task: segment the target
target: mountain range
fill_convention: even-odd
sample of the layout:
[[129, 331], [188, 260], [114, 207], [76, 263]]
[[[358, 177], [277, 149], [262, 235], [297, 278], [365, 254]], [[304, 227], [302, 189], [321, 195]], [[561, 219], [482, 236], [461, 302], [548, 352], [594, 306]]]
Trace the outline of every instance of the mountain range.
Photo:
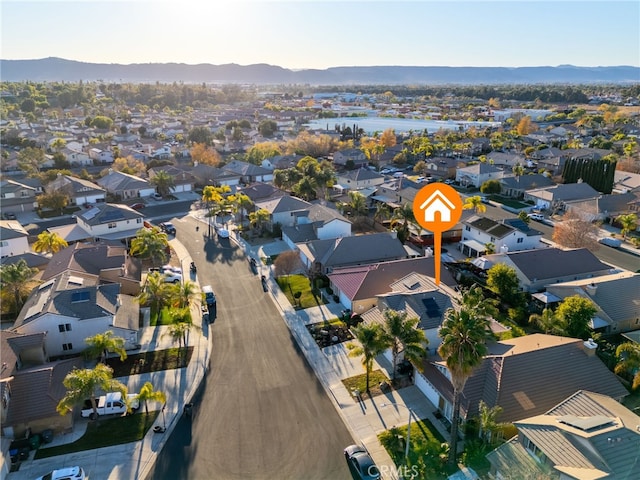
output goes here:
[[526, 67], [456, 67], [434, 66], [368, 66], [334, 67], [321, 70], [315, 69], [292, 70], [267, 64], [256, 64], [244, 66], [233, 64], [216, 65], [208, 64], [191, 65], [179, 63], [114, 64], [89, 63], [51, 57], [42, 59], [24, 60], [0, 60], [0, 79], [4, 81], [62, 81], [69, 82], [86, 81], [146, 83], [167, 83], [178, 82], [191, 83], [283, 85], [287, 84], [332, 85], [410, 85], [531, 84], [593, 84], [598, 83], [619, 84], [640, 82], [640, 67], [627, 66], [583, 67], [569, 65]]

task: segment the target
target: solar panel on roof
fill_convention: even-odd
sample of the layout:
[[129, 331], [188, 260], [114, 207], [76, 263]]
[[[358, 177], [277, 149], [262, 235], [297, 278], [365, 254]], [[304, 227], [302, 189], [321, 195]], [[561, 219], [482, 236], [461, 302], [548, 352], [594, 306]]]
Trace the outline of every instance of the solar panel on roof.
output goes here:
[[431, 298], [426, 298], [422, 299], [423, 304], [426, 310], [428, 316], [432, 318], [441, 316], [440, 308], [434, 298], [430, 297]]
[[573, 415], [566, 415], [558, 417], [558, 421], [565, 424], [581, 430], [587, 432], [607, 426], [613, 423], [613, 419], [600, 415], [596, 415], [585, 417], [581, 417]]

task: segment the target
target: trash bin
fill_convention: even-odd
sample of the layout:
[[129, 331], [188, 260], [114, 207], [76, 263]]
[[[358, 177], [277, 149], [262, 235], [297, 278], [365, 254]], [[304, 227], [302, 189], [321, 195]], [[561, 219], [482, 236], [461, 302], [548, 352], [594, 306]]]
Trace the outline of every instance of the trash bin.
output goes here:
[[29, 437], [29, 443], [31, 450], [37, 450], [40, 446], [41, 442], [41, 438], [40, 434], [34, 434]]
[[46, 429], [41, 433], [42, 441], [43, 443], [47, 444], [53, 441], [53, 430], [51, 429]]

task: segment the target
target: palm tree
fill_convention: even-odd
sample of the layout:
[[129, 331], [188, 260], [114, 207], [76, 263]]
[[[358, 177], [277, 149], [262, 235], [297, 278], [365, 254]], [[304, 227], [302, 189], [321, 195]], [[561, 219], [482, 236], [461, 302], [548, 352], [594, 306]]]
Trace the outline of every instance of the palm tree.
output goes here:
[[409, 225], [414, 223], [415, 221], [412, 205], [407, 202], [401, 206], [394, 209], [391, 219], [391, 229], [395, 229], [401, 242], [404, 243], [410, 236]]
[[397, 369], [397, 361], [400, 353], [404, 353], [405, 359], [416, 362], [426, 355], [425, 345], [429, 343], [423, 330], [417, 328], [419, 321], [418, 317], [407, 318], [408, 315], [406, 311], [399, 312], [391, 309], [386, 309], [383, 314], [385, 321], [382, 327], [387, 339], [391, 346], [393, 361], [393, 373], [392, 377], [395, 381]]
[[166, 396], [163, 391], [154, 390], [152, 382], [147, 381], [142, 386], [139, 393], [137, 394], [137, 398], [140, 402], [144, 402], [145, 412], [148, 416], [148, 401], [155, 401], [165, 403], [166, 401]]
[[294, 185], [292, 190], [296, 195], [305, 200], [309, 201], [315, 199], [317, 195], [316, 190], [318, 186], [315, 178], [311, 177], [303, 177], [299, 182]]
[[491, 443], [496, 432], [497, 432], [507, 424], [497, 422], [498, 417], [502, 412], [502, 407], [498, 405], [490, 408], [483, 400], [480, 400], [479, 405], [479, 423], [480, 428], [478, 434], [484, 443]]
[[115, 336], [113, 330], [107, 330], [106, 332], [89, 337], [84, 340], [89, 345], [88, 350], [89, 354], [93, 356], [99, 355], [100, 359], [100, 363], [106, 363], [107, 354], [111, 352], [119, 355], [121, 361], [123, 361], [127, 358], [127, 354], [124, 348], [125, 340], [124, 338]]
[[159, 170], [150, 180], [151, 185], [155, 185], [157, 190], [160, 195], [165, 196], [169, 195], [171, 192], [175, 190], [175, 182], [173, 177], [168, 173], [164, 170]]
[[68, 244], [61, 236], [54, 232], [42, 231], [38, 236], [36, 241], [33, 245], [33, 250], [38, 253], [53, 254], [68, 246]]
[[0, 266], [0, 284], [3, 291], [12, 292], [14, 303], [16, 309], [16, 313], [19, 312], [23, 305], [23, 299], [27, 292], [27, 285], [38, 269], [29, 267], [25, 260], [23, 258], [17, 262]]
[[151, 260], [152, 265], [158, 265], [166, 262], [168, 258], [167, 249], [169, 245], [167, 235], [155, 226], [151, 228], [143, 228], [139, 230], [131, 241], [131, 247], [130, 251], [131, 255]]
[[243, 193], [239, 193], [235, 195], [234, 200], [235, 205], [238, 216], [236, 220], [236, 223], [242, 224], [242, 219], [244, 214], [247, 214], [254, 204], [250, 197]]
[[621, 232], [623, 234], [623, 238], [626, 239], [628, 233], [636, 231], [638, 227], [638, 218], [636, 214], [632, 213], [628, 214], [620, 215], [615, 220], [620, 223], [622, 227]]
[[520, 164], [518, 163], [512, 167], [512, 172], [516, 177], [519, 180], [520, 177], [525, 174], [524, 167]]
[[388, 205], [386, 203], [378, 202], [376, 206], [376, 210], [373, 216], [373, 221], [372, 225], [374, 225], [376, 221], [381, 220], [388, 220], [391, 216], [391, 212]]
[[496, 248], [494, 243], [490, 242], [484, 244], [485, 250], [485, 252], [487, 255], [494, 254]]
[[64, 415], [71, 411], [74, 406], [83, 403], [86, 399], [90, 399], [93, 410], [91, 417], [93, 419], [98, 419], [96, 398], [98, 391], [121, 391], [123, 398], [126, 398], [127, 390], [126, 386], [113, 378], [113, 372], [112, 368], [99, 362], [94, 369], [74, 369], [66, 375], [63, 384], [67, 390], [65, 396], [61, 399], [56, 408], [60, 415]]
[[562, 324], [562, 319], [558, 317], [552, 309], [547, 307], [543, 309], [542, 314], [531, 314], [529, 318], [529, 322], [535, 325], [546, 334], [562, 334], [564, 331], [564, 327]]
[[384, 351], [389, 346], [381, 327], [379, 324], [361, 325], [353, 328], [353, 334], [360, 344], [348, 343], [347, 347], [349, 351], [349, 356], [356, 357], [363, 355], [362, 363], [366, 371], [366, 392], [370, 393], [369, 377], [373, 367], [373, 362], [376, 356]]
[[443, 341], [437, 351], [445, 362], [450, 375], [454, 391], [453, 407], [451, 422], [451, 439], [449, 457], [448, 461], [451, 466], [455, 465], [457, 449], [458, 433], [458, 425], [460, 413], [460, 402], [462, 393], [467, 380], [475, 369], [481, 362], [487, 351], [486, 342], [490, 335], [488, 318], [477, 314], [480, 312], [461, 308], [460, 310], [448, 309], [445, 314], [445, 320], [439, 333]]
[[467, 197], [463, 205], [463, 209], [468, 210], [473, 209], [477, 213], [482, 213], [486, 212], [486, 206], [482, 202], [482, 198], [479, 196], [471, 196]]
[[614, 369], [614, 372], [619, 375], [624, 373], [633, 375], [632, 389], [634, 390], [640, 387], [640, 346], [636, 343], [626, 342], [619, 345], [616, 350], [616, 355], [619, 359]]
[[351, 213], [357, 217], [361, 217], [367, 214], [367, 210], [366, 201], [366, 197], [359, 192], [355, 191], [349, 191], [348, 194], [350, 200], [348, 204]]
[[190, 307], [191, 303], [200, 293], [198, 287], [194, 282], [188, 280], [183, 283], [177, 283], [169, 287], [170, 292], [173, 302], [173, 307], [180, 308]]
[[254, 212], [250, 213], [249, 218], [250, 223], [252, 227], [258, 229], [262, 233], [266, 224], [270, 221], [270, 214], [268, 210], [262, 208]]
[[159, 272], [153, 272], [148, 275], [140, 293], [137, 298], [141, 304], [151, 306], [151, 315], [158, 314], [169, 297], [170, 296], [169, 285], [164, 282]]

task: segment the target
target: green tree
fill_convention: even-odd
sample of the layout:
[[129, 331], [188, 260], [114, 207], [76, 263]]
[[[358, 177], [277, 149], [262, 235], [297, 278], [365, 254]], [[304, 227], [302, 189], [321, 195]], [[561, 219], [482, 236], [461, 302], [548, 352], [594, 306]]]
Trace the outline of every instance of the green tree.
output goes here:
[[198, 126], [200, 127], [195, 127], [189, 131], [188, 138], [189, 142], [194, 143], [199, 143], [211, 146], [213, 142], [213, 135], [211, 131], [208, 127]]
[[259, 230], [261, 234], [264, 230], [270, 219], [270, 214], [268, 210], [261, 208], [256, 211], [249, 214], [249, 220], [252, 227]]
[[512, 172], [516, 177], [518, 180], [525, 172], [524, 167], [520, 164], [518, 163], [512, 167]]
[[366, 391], [370, 394], [370, 386], [369, 381], [375, 357], [384, 351], [389, 345], [385, 337], [383, 330], [379, 324], [372, 324], [368, 325], [363, 323], [352, 329], [355, 338], [360, 344], [350, 343], [346, 345], [349, 352], [349, 356], [354, 357], [362, 356], [362, 363], [366, 372]]
[[558, 317], [552, 309], [547, 307], [543, 310], [541, 314], [531, 314], [529, 318], [529, 323], [536, 325], [538, 328], [546, 334], [556, 334], [560, 335], [564, 333], [565, 327], [562, 323], [561, 319]]
[[298, 183], [293, 186], [292, 190], [295, 195], [307, 201], [313, 200], [317, 197], [316, 191], [317, 187], [317, 183], [313, 177], [304, 176]]
[[21, 149], [17, 156], [17, 165], [19, 169], [32, 176], [39, 174], [47, 159], [43, 149], [34, 147], [28, 147]]
[[359, 217], [366, 216], [368, 209], [366, 203], [366, 197], [358, 191], [349, 191], [348, 194], [349, 200], [348, 206], [349, 210], [355, 217]]
[[498, 422], [497, 419], [499, 417], [503, 410], [501, 406], [497, 405], [490, 407], [482, 400], [479, 401], [479, 429], [478, 436], [482, 439], [483, 443], [488, 444], [492, 443], [496, 435], [506, 424]]
[[376, 206], [376, 210], [373, 216], [373, 225], [377, 221], [381, 221], [388, 220], [391, 216], [391, 212], [388, 205], [386, 203], [378, 202]]
[[261, 143], [257, 143], [250, 148], [247, 153], [247, 161], [253, 164], [260, 165], [263, 160], [277, 156], [282, 154], [280, 147], [277, 143], [273, 142], [263, 142]]
[[36, 197], [36, 201], [41, 209], [49, 209], [55, 211], [60, 212], [61, 216], [64, 212], [64, 208], [68, 205], [69, 201], [69, 196], [65, 192], [61, 191], [54, 191], [47, 193], [45, 193]]
[[632, 378], [632, 389], [634, 390], [640, 387], [640, 344], [630, 342], [626, 342], [619, 345], [616, 350], [616, 356], [618, 360], [614, 370], [617, 375], [627, 375]]
[[36, 106], [35, 101], [31, 98], [26, 98], [21, 102], [20, 106], [20, 110], [25, 113], [31, 113], [35, 111]]
[[263, 137], [267, 138], [271, 138], [278, 129], [277, 123], [272, 120], [261, 120], [257, 127], [258, 131]]
[[620, 215], [616, 217], [616, 221], [621, 224], [622, 227], [621, 232], [626, 240], [627, 234], [635, 232], [638, 227], [638, 219], [637, 214], [631, 213], [627, 214]]
[[408, 201], [400, 207], [395, 208], [392, 214], [390, 228], [397, 232], [398, 238], [403, 244], [410, 237], [410, 224], [415, 224], [415, 219], [412, 206]]
[[145, 407], [145, 412], [148, 416], [149, 413], [148, 406], [148, 401], [154, 401], [164, 403], [166, 403], [166, 396], [164, 392], [158, 390], [154, 390], [153, 384], [148, 381], [143, 384], [137, 396], [138, 401], [143, 402]]
[[140, 292], [137, 298], [140, 303], [151, 307], [151, 316], [158, 315], [164, 305], [170, 298], [169, 284], [165, 283], [159, 272], [153, 272], [148, 274]]
[[528, 215], [524, 210], [521, 210], [518, 214], [518, 218], [528, 225], [530, 223], [531, 219]]
[[384, 320], [382, 327], [386, 337], [386, 341], [391, 345], [391, 349], [393, 362], [393, 380], [395, 380], [397, 372], [397, 363], [399, 355], [403, 353], [405, 359], [416, 363], [426, 356], [426, 347], [428, 341], [423, 330], [419, 329], [418, 325], [420, 321], [417, 317], [409, 318], [406, 311], [401, 312], [389, 309], [383, 312]]
[[497, 263], [490, 268], [487, 273], [487, 287], [505, 302], [513, 306], [519, 304], [521, 299], [520, 284], [517, 274], [514, 268], [502, 263]]
[[67, 247], [68, 243], [58, 234], [54, 232], [42, 231], [38, 236], [32, 247], [35, 252], [40, 253], [53, 254]]
[[127, 354], [124, 348], [125, 343], [125, 339], [121, 337], [115, 336], [113, 330], [108, 330], [103, 333], [97, 334], [93, 336], [86, 338], [84, 342], [88, 344], [88, 354], [94, 358], [98, 355], [100, 363], [106, 364], [106, 360], [108, 353], [117, 353], [121, 361], [123, 361], [127, 358]]
[[99, 362], [94, 369], [75, 369], [68, 373], [63, 381], [63, 384], [67, 390], [65, 396], [61, 399], [56, 408], [60, 415], [65, 415], [77, 405], [83, 403], [86, 399], [90, 399], [93, 410], [91, 417], [94, 420], [98, 418], [96, 397], [100, 391], [110, 392], [115, 391], [120, 391], [124, 399], [127, 394], [126, 386], [113, 378], [113, 372], [112, 368]]
[[481, 185], [480, 190], [482, 193], [489, 194], [499, 194], [501, 191], [501, 185], [499, 181], [497, 180], [492, 179], [486, 181]]
[[451, 442], [448, 462], [450, 466], [455, 465], [458, 439], [458, 426], [460, 415], [460, 403], [465, 384], [475, 368], [480, 364], [487, 351], [486, 342], [490, 337], [489, 319], [478, 311], [468, 310], [464, 306], [460, 310], [448, 309], [445, 314], [445, 319], [439, 333], [442, 340], [438, 352], [445, 362], [450, 374], [453, 387], [453, 406], [451, 422]]
[[468, 210], [474, 210], [476, 214], [482, 213], [486, 212], [486, 206], [482, 202], [482, 198], [479, 196], [471, 196], [466, 198], [463, 205], [463, 209]]
[[106, 116], [98, 115], [91, 120], [90, 125], [92, 127], [99, 129], [107, 130], [111, 130], [113, 123], [112, 119]]
[[570, 297], [566, 297], [560, 304], [556, 310], [556, 314], [564, 326], [566, 335], [570, 337], [586, 339], [593, 335], [590, 325], [591, 320], [598, 310], [592, 301], [579, 295], [575, 295]]
[[131, 255], [140, 257], [144, 259], [149, 259], [153, 265], [161, 264], [166, 262], [168, 258], [167, 250], [169, 245], [167, 235], [157, 227], [155, 226], [151, 228], [143, 228], [137, 231], [136, 235], [131, 241], [131, 247], [130, 251]]
[[163, 197], [168, 195], [175, 190], [175, 179], [168, 173], [164, 170], [160, 170], [150, 179], [150, 183], [155, 186], [159, 194], [163, 196]]
[[183, 308], [190, 307], [191, 304], [200, 294], [198, 287], [194, 282], [188, 280], [183, 283], [179, 282], [169, 287], [170, 293], [173, 300], [173, 307], [178, 308]]
[[8, 263], [0, 266], [0, 284], [2, 287], [2, 291], [10, 292], [12, 295], [16, 313], [20, 311], [24, 303], [24, 299], [28, 293], [27, 286], [32, 277], [37, 273], [37, 269], [29, 267], [26, 260], [22, 259], [15, 263]]

